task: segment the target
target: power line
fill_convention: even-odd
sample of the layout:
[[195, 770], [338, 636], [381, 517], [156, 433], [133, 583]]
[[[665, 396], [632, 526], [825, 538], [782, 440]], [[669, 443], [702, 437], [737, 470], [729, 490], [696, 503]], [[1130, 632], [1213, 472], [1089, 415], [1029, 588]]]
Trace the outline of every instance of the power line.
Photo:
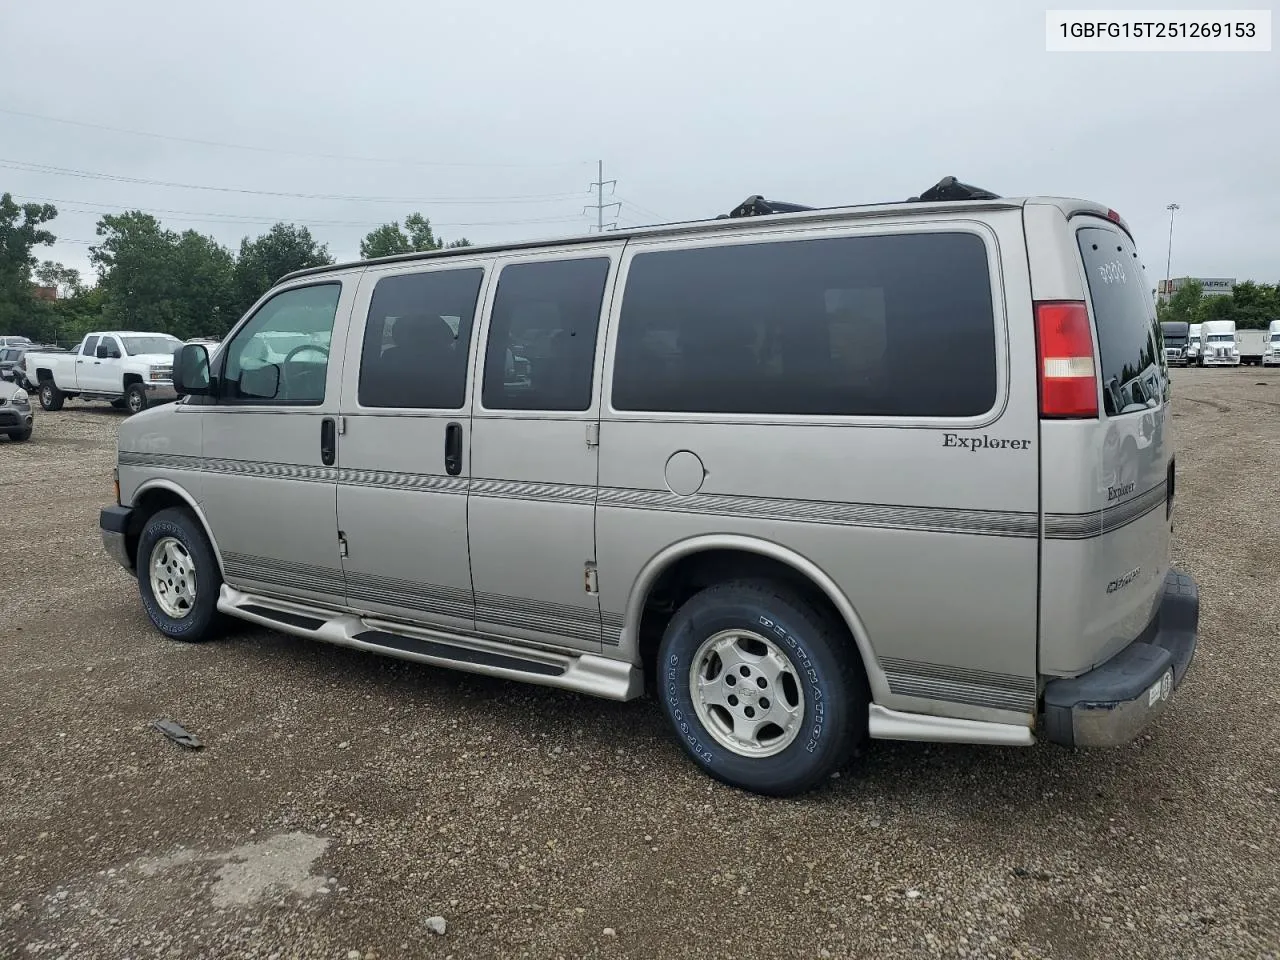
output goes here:
[[[603, 162], [598, 160], [598, 181], [593, 182], [588, 186], [595, 188], [597, 193], [597, 203], [583, 208], [584, 213], [589, 209], [595, 209], [597, 217], [597, 232], [604, 232], [603, 210], [607, 207], [616, 207], [621, 208], [621, 203], [615, 201], [606, 205], [603, 201], [603, 188], [607, 185], [611, 186], [611, 196], [616, 185], [616, 180], [603, 181]], [[617, 226], [615, 221], [611, 226]]]
[[300, 193], [284, 191], [271, 191], [176, 182], [109, 174], [0, 158], [0, 167], [24, 172], [39, 173], [106, 181], [225, 193], [317, 200], [356, 202], [447, 205], [458, 205], [504, 203], [545, 203], [579, 198], [581, 194], [573, 193], [456, 198], [416, 198]]
[[[136, 210], [151, 214], [162, 213], [168, 215], [167, 219], [189, 222], [217, 223], [254, 225], [286, 222], [312, 226], [332, 226], [377, 227], [388, 221], [366, 221], [302, 218], [287, 216], [272, 217], [248, 214], [225, 214], [214, 212], [184, 210], [72, 200], [14, 194], [15, 198], [20, 200], [58, 205], [59, 213], [79, 213], [102, 215], [108, 210], [85, 209], [90, 207], [109, 208], [109, 210], [130, 211]], [[525, 224], [581, 222], [582, 215], [561, 216], [462, 222], [443, 222], [431, 221], [433, 227], [469, 227], [521, 225]]]
[[0, 107], [0, 113], [48, 122], [162, 140], [187, 143], [197, 145], [275, 154], [335, 160], [413, 166], [476, 168], [512, 168], [563, 167], [585, 165], [589, 161], [558, 161], [511, 163], [491, 162], [453, 162], [412, 159], [401, 159], [302, 151], [157, 133], [51, 116]]
[[620, 195], [617, 195], [624, 204], [635, 209], [642, 214], [655, 218], [658, 222], [666, 222], [671, 219], [664, 215], [656, 212], [639, 204], [634, 201]]

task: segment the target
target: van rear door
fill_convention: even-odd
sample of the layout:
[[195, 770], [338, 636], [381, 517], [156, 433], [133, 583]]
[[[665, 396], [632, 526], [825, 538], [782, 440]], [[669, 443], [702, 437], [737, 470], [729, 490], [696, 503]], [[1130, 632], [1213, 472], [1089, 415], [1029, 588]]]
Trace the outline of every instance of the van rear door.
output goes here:
[[1102, 663], [1139, 636], [1156, 615], [1169, 565], [1174, 464], [1171, 430], [1168, 369], [1148, 281], [1131, 237], [1119, 226], [1097, 216], [1076, 216], [1065, 223], [1077, 251], [1084, 276], [1082, 290], [1092, 322], [1101, 398], [1097, 417], [1044, 422], [1043, 504], [1044, 518], [1041, 642], [1041, 673], [1074, 676]]

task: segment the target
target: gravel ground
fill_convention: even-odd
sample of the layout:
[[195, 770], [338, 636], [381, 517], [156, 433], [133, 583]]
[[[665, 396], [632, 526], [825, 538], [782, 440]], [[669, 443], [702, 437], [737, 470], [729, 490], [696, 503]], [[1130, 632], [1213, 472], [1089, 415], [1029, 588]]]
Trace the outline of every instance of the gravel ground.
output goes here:
[[[1185, 686], [1151, 734], [1127, 749], [1075, 754], [1047, 744], [1026, 750], [881, 743], [828, 787], [795, 802], [760, 799], [712, 783], [685, 761], [652, 702], [618, 704], [386, 660], [247, 627], [208, 646], [165, 642], [149, 627], [131, 580], [101, 553], [96, 511], [110, 499], [117, 412], [81, 403], [37, 418], [35, 439], [23, 446], [0, 441], [0, 499], [8, 545], [0, 565], [0, 957], [99, 958], [700, 957], [1280, 958], [1280, 699], [1276, 682], [1280, 555], [1280, 372], [1177, 370], [1174, 407], [1180, 452], [1176, 557], [1202, 584], [1201, 648]], [[201, 752], [184, 751], [146, 727], [161, 715], [179, 720], [206, 742]]]

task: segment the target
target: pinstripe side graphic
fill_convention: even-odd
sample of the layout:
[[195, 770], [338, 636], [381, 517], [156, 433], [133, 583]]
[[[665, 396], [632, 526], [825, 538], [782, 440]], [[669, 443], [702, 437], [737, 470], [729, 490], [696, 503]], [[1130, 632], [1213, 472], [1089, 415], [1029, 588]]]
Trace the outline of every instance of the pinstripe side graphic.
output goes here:
[[300, 481], [333, 483], [337, 481], [339, 470], [333, 467], [275, 463], [217, 458], [204, 458], [200, 468], [205, 472], [239, 476], [247, 476]]
[[118, 464], [122, 466], [148, 466], [160, 469], [169, 469], [199, 471], [204, 458], [199, 456], [153, 453], [143, 453], [127, 451], [118, 451]]
[[602, 628], [602, 640], [604, 644], [615, 646], [620, 644], [620, 634], [625, 624], [625, 614], [602, 610], [601, 614]]
[[338, 596], [344, 595], [347, 589], [342, 570], [306, 564], [289, 562], [234, 553], [223, 553], [224, 572], [230, 581], [249, 580], [290, 588]]
[[337, 471], [336, 481], [342, 485], [381, 488], [403, 489], [412, 491], [466, 495], [468, 493], [468, 478], [443, 475], [406, 473], [342, 468]]
[[381, 604], [415, 610], [420, 612], [469, 620], [474, 614], [471, 591], [467, 589], [428, 584], [352, 571], [347, 573], [347, 592], [350, 600]]
[[562, 604], [481, 592], [476, 593], [476, 621], [520, 629], [529, 630], [587, 641], [599, 641], [601, 633], [601, 622], [598, 608]]
[[1121, 528], [1144, 517], [1156, 509], [1164, 507], [1167, 497], [1167, 481], [1162, 481], [1155, 486], [1126, 500], [1113, 504], [1102, 510], [1079, 514], [1045, 514], [1045, 538], [1073, 540], [1094, 538]]
[[471, 482], [470, 492], [472, 496], [481, 496], [490, 498], [587, 504], [597, 502], [597, 487], [591, 486], [550, 483], [512, 481], [475, 478]]
[[1038, 516], [1032, 512], [1020, 512], [786, 499], [714, 494], [679, 495], [664, 491], [612, 488], [600, 488], [598, 505], [644, 510], [750, 517], [760, 519], [807, 522], [998, 536], [1035, 537], [1038, 532]]
[[890, 691], [895, 694], [1021, 712], [1031, 712], [1037, 707], [1038, 693], [1035, 678], [953, 666], [882, 657], [879, 662], [885, 673]]
[[[119, 464], [310, 482], [337, 483], [352, 486], [530, 501], [597, 505], [611, 508], [873, 528], [1034, 539], [1038, 534], [1039, 516], [1034, 512], [806, 500], [722, 494], [678, 495], [667, 491], [489, 479], [197, 457], [185, 455], [120, 452]], [[1104, 509], [1082, 513], [1045, 513], [1045, 538], [1056, 540], [1084, 540], [1110, 533], [1148, 515], [1166, 502], [1166, 482]]]

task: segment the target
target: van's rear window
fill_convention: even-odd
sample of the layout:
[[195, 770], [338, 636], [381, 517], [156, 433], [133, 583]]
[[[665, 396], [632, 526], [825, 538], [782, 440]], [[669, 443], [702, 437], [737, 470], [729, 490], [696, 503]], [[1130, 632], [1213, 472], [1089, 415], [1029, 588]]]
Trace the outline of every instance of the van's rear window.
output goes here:
[[1113, 415], [1149, 408], [1151, 400], [1160, 403], [1167, 399], [1167, 368], [1163, 354], [1161, 334], [1144, 271], [1131, 241], [1118, 231], [1102, 228], [1083, 228], [1076, 235], [1086, 271], [1088, 286], [1098, 333], [1105, 413]]

